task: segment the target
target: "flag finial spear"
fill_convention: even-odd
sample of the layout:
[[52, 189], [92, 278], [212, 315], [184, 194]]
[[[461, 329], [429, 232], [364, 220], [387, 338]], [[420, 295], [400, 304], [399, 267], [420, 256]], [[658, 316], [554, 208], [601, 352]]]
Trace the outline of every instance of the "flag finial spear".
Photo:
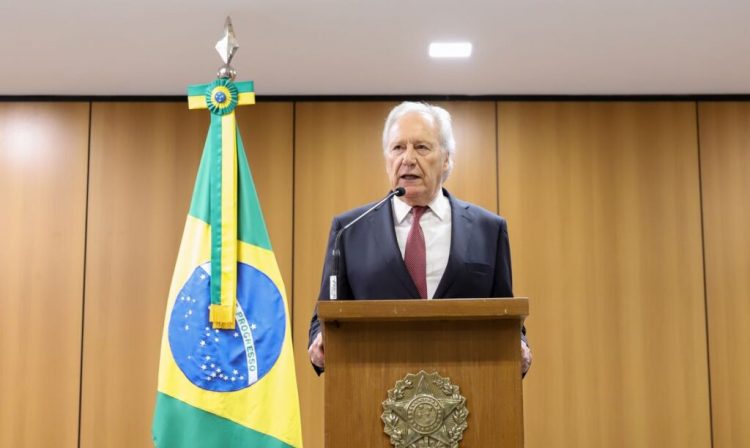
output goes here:
[[217, 78], [222, 78], [234, 80], [236, 76], [236, 70], [231, 66], [231, 62], [239, 47], [238, 42], [234, 33], [232, 24], [231, 17], [227, 16], [224, 28], [224, 35], [217, 43], [215, 47], [221, 58], [224, 63], [220, 68], [217, 74]]

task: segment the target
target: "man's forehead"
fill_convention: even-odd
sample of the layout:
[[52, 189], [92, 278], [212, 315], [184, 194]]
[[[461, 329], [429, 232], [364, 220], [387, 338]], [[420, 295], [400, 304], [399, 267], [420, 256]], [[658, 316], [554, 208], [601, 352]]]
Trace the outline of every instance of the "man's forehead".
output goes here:
[[425, 111], [409, 111], [397, 119], [396, 123], [404, 122], [408, 121], [413, 122], [420, 122], [428, 126], [431, 126], [435, 124], [434, 116]]

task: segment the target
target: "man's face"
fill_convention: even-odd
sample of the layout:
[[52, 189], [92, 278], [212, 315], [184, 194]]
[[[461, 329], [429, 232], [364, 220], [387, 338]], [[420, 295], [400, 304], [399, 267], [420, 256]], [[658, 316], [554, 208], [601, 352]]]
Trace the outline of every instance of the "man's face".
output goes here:
[[440, 146], [437, 130], [434, 121], [431, 117], [418, 112], [412, 112], [403, 116], [392, 125], [388, 133], [385, 153], [386, 169], [392, 188], [400, 186], [406, 188], [406, 193], [402, 198], [409, 206], [427, 206], [441, 189], [443, 175], [447, 170], [449, 165], [447, 157]]

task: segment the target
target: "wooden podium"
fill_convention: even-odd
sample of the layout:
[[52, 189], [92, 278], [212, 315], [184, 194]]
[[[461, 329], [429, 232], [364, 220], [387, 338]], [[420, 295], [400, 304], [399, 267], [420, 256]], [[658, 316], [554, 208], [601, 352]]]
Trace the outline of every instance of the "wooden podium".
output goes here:
[[[523, 418], [520, 358], [520, 329], [524, 318], [528, 313], [528, 300], [524, 298], [476, 299], [323, 301], [319, 303], [319, 317], [323, 325], [326, 366], [325, 379], [325, 448], [367, 447], [392, 447], [381, 417], [384, 411], [382, 403], [389, 398], [387, 392], [408, 374], [436, 372], [458, 387], [468, 409], [467, 426], [459, 446], [468, 448], [523, 447]], [[456, 417], [449, 413], [441, 418]]]

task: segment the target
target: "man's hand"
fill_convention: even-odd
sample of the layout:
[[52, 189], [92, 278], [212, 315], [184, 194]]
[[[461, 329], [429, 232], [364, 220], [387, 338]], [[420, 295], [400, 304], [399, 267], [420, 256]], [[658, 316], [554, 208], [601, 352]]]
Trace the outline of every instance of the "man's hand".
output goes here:
[[322, 332], [318, 332], [318, 333], [314, 340], [308, 349], [308, 353], [310, 357], [311, 362], [316, 366], [322, 369], [325, 367], [325, 359], [323, 341], [322, 336]]
[[[532, 353], [526, 342], [522, 340], [521, 343], [521, 365], [522, 377], [526, 374], [530, 367], [533, 359]], [[322, 351], [322, 343], [321, 345], [321, 353]]]

